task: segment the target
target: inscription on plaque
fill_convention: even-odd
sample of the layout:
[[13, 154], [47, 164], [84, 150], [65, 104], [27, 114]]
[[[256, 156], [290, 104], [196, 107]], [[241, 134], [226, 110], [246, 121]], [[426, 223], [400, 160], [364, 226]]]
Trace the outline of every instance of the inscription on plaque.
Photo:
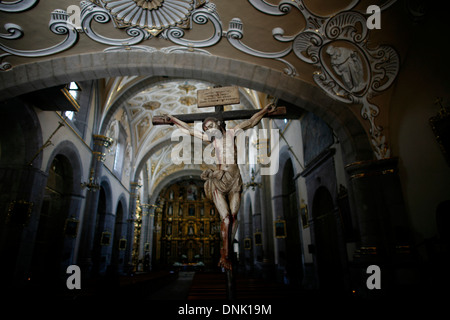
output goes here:
[[197, 103], [199, 108], [204, 107], [208, 107], [220, 105], [224, 105], [235, 104], [240, 103], [239, 92], [237, 87], [233, 86], [227, 87], [221, 87], [209, 89], [199, 90], [197, 92]]

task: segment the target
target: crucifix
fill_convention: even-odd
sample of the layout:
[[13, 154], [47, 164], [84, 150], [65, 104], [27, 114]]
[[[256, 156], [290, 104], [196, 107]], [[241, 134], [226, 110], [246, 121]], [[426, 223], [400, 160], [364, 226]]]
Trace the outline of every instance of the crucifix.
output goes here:
[[[221, 218], [221, 224], [220, 233], [222, 242], [221, 255], [219, 266], [227, 270], [227, 294], [229, 299], [234, 299], [235, 289], [233, 271], [233, 240], [237, 225], [237, 215], [240, 207], [242, 188], [242, 180], [239, 168], [236, 160], [237, 156], [236, 144], [234, 139], [245, 130], [256, 126], [263, 117], [281, 117], [287, 114], [285, 107], [276, 107], [271, 103], [259, 110], [248, 110], [224, 111], [224, 104], [235, 104], [240, 102], [239, 93], [237, 87], [216, 87], [211, 89], [199, 90], [197, 102], [199, 107], [215, 107], [215, 112], [156, 116], [152, 118], [153, 125], [175, 124], [183, 132], [213, 144], [215, 152], [217, 166], [215, 170], [207, 169], [200, 175], [205, 182], [204, 189], [207, 197], [213, 201]], [[225, 128], [225, 120], [246, 119], [233, 128]], [[196, 121], [202, 121], [203, 132], [196, 130], [187, 124]], [[228, 159], [229, 154], [233, 155], [232, 160]]]

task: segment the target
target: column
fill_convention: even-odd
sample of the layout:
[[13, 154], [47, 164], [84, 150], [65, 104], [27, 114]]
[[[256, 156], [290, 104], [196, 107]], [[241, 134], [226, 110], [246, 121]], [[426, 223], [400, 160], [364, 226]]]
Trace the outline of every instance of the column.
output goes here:
[[358, 247], [354, 255], [354, 263], [362, 268], [361, 272], [365, 273], [365, 268], [369, 265], [374, 264], [380, 266], [384, 279], [385, 288], [395, 283], [395, 275], [398, 271], [398, 262], [407, 262], [412, 258], [409, 253], [410, 235], [400, 182], [398, 175], [398, 158], [393, 158], [353, 163], [345, 167], [349, 177], [349, 194], [353, 203], [353, 210], [356, 215], [356, 222], [359, 228], [359, 240]]
[[[127, 242], [132, 245], [126, 247], [125, 254], [125, 258], [124, 265], [131, 271], [134, 267], [138, 267], [133, 265], [134, 263], [133, 258], [133, 254], [139, 255], [139, 248], [134, 246], [139, 246], [139, 241], [135, 242], [135, 230], [136, 214], [138, 194], [138, 190], [140, 186], [138, 182], [130, 182], [130, 194], [129, 209], [127, 221]], [[139, 257], [136, 255], [136, 264], [138, 261]]]
[[142, 217], [141, 234], [139, 244], [139, 259], [143, 261], [144, 265], [144, 272], [148, 272], [150, 268], [150, 264], [149, 255], [147, 258], [146, 255], [150, 253], [147, 250], [146, 252], [145, 243], [149, 241], [147, 241], [149, 229], [149, 214], [151, 209], [151, 205], [147, 203], [143, 203], [141, 204], [142, 212]]
[[147, 231], [146, 238], [146, 242], [149, 243], [148, 253], [150, 258], [150, 270], [152, 270], [153, 252], [153, 242], [154, 236], [153, 238], [154, 228], [154, 221], [156, 209], [156, 205], [152, 205], [149, 209], [149, 218], [148, 216], [149, 221], [149, 225]]
[[92, 259], [93, 243], [95, 232], [95, 227], [99, 194], [97, 191], [101, 188], [98, 182], [101, 176], [103, 163], [105, 159], [106, 150], [112, 143], [114, 139], [101, 135], [93, 135], [93, 140], [94, 146], [92, 152], [92, 157], [89, 177], [87, 182], [82, 183], [82, 188], [87, 188], [85, 212], [84, 213], [81, 232], [80, 247], [79, 245], [80, 251], [78, 257], [78, 263], [81, 267], [83, 276], [90, 276], [92, 265]]
[[4, 167], [0, 167], [0, 204], [3, 210], [0, 225], [0, 232], [1, 236], [0, 247], [2, 254], [0, 269], [4, 281], [3, 285], [20, 286], [26, 282], [29, 274], [33, 253], [34, 243], [38, 227], [43, 195], [47, 180], [47, 174], [36, 168], [29, 166], [18, 166]]
[[271, 208], [272, 208], [272, 197], [270, 189], [270, 176], [266, 175], [261, 176], [262, 186], [260, 190], [260, 198], [259, 200], [261, 204], [260, 208], [261, 210], [261, 218], [262, 246], [263, 254], [262, 269], [263, 277], [267, 279], [273, 277], [275, 272], [274, 255], [274, 240], [275, 242], [273, 230], [274, 230], [273, 224], [274, 220]]

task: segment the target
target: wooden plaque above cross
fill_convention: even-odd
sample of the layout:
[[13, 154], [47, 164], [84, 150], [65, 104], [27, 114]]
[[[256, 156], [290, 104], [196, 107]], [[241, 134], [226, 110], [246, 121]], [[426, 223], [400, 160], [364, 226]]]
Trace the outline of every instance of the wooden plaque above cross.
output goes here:
[[[214, 112], [197, 113], [174, 115], [173, 116], [186, 123], [192, 123], [196, 121], [202, 121], [208, 117], [212, 117], [223, 121], [232, 120], [249, 119], [260, 110], [238, 110], [224, 111], [224, 105], [240, 103], [238, 88], [233, 86], [229, 87], [216, 87], [211, 89], [199, 90], [197, 93], [198, 108], [211, 107], [216, 107]], [[286, 118], [286, 108], [281, 106], [276, 108], [273, 112], [269, 112], [265, 117], [276, 118]], [[165, 116], [154, 116], [152, 120], [153, 125], [174, 124]]]

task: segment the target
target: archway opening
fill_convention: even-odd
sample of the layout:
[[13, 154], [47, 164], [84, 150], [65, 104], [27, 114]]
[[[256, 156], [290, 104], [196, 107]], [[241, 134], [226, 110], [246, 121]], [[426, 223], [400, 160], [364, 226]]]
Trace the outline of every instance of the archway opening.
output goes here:
[[47, 184], [45, 188], [43, 202], [41, 209], [32, 261], [31, 276], [31, 280], [35, 283], [58, 283], [65, 273], [64, 265], [62, 263], [66, 258], [64, 252], [64, 241], [66, 234], [67, 213], [69, 212], [70, 198], [73, 190], [73, 170], [69, 161], [65, 156], [57, 155], [52, 162], [49, 170]]
[[107, 197], [106, 192], [103, 186], [101, 186], [99, 191], [99, 195], [95, 227], [94, 243], [93, 248], [92, 260], [93, 264], [92, 269], [92, 275], [97, 276], [103, 274], [106, 270], [106, 257], [104, 254], [104, 247], [109, 245], [110, 239], [110, 233], [105, 229], [105, 222], [107, 210]]
[[123, 267], [125, 251], [127, 244], [127, 240], [123, 235], [125, 222], [123, 221], [124, 211], [123, 206], [121, 201], [119, 201], [117, 206], [115, 219], [113, 241], [112, 255], [111, 259], [110, 272], [113, 274], [119, 274], [123, 272]]
[[343, 268], [340, 260], [338, 232], [338, 226], [335, 215], [336, 211], [331, 194], [326, 187], [322, 186], [315, 191], [313, 202], [312, 211], [314, 222], [314, 228], [316, 251], [316, 259], [319, 282], [319, 287], [321, 291], [339, 291], [343, 289], [344, 285]]
[[299, 209], [297, 197], [297, 190], [294, 178], [295, 175], [293, 165], [291, 159], [288, 159], [283, 169], [282, 183], [283, 205], [283, 209], [286, 226], [286, 275], [289, 280], [289, 284], [296, 285], [300, 285], [303, 277], [302, 256], [301, 243], [300, 238], [299, 217], [298, 213]]

